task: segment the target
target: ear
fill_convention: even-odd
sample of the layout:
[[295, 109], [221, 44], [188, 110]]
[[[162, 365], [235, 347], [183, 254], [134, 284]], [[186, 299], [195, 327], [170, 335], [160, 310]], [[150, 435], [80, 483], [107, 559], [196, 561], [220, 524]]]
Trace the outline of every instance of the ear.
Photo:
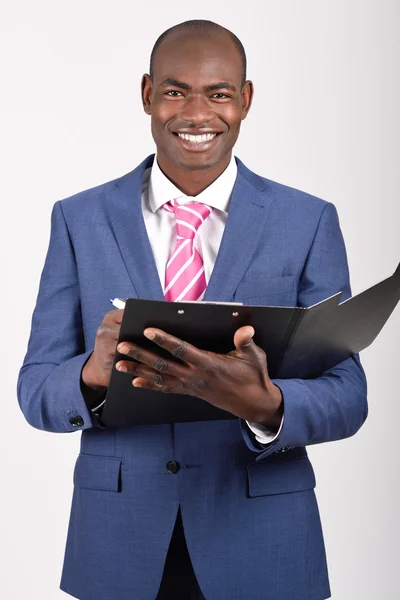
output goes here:
[[252, 81], [248, 80], [245, 83], [242, 89], [241, 95], [242, 105], [242, 120], [245, 119], [250, 109], [252, 103], [254, 92], [254, 86]]
[[152, 81], [150, 75], [144, 74], [142, 78], [141, 85], [141, 90], [142, 102], [144, 110], [146, 114], [151, 115], [151, 108], [152, 86]]

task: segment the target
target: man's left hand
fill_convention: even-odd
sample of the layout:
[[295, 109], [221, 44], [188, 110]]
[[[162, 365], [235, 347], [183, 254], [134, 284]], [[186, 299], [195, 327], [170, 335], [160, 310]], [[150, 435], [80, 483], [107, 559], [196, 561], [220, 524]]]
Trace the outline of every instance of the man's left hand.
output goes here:
[[253, 326], [245, 326], [238, 329], [234, 335], [235, 349], [227, 354], [219, 354], [202, 350], [159, 329], [147, 328], [143, 334], [182, 362], [170, 361], [131, 342], [123, 342], [117, 346], [118, 352], [125, 354], [136, 361], [119, 361], [115, 368], [135, 376], [132, 383], [135, 387], [142, 387], [164, 392], [190, 395], [200, 398], [245, 420], [262, 424], [271, 429], [279, 429], [283, 411], [281, 390], [271, 381], [268, 374], [266, 353], [252, 340], [255, 333]]

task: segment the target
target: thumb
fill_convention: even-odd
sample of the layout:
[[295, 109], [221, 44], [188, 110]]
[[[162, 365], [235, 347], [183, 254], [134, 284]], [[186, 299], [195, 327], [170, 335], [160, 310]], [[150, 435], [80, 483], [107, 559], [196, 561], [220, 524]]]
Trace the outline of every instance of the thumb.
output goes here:
[[243, 326], [236, 331], [234, 335], [234, 344], [237, 350], [244, 352], [248, 351], [248, 349], [253, 347], [254, 345], [253, 337], [255, 333], [254, 327], [250, 326]]

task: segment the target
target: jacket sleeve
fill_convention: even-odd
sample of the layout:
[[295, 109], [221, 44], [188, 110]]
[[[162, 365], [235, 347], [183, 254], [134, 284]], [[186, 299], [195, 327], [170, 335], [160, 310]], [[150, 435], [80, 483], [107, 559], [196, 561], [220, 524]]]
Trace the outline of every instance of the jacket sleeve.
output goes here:
[[41, 276], [36, 305], [33, 312], [31, 331], [26, 354], [18, 376], [17, 389], [18, 402], [26, 419], [33, 427], [50, 432], [68, 432], [85, 429], [94, 426], [104, 428], [99, 418], [87, 408], [81, 388], [81, 370], [93, 351], [85, 351], [83, 335], [79, 287], [75, 255], [63, 213], [61, 201], [55, 203], [52, 210], [50, 240], [46, 258]]
[[[355, 434], [363, 424], [368, 414], [366, 377], [360, 361], [359, 354], [355, 354], [318, 377], [311, 379], [271, 379], [281, 390], [283, 396], [284, 420], [280, 435], [270, 444], [266, 446], [259, 444], [244, 421], [240, 419], [240, 426], [244, 440], [249, 448], [258, 454], [255, 460], [261, 460], [273, 452], [346, 438]], [[312, 305], [342, 291], [341, 302], [351, 297], [351, 291], [346, 251], [336, 208], [332, 203], [326, 203], [321, 215], [311, 248], [299, 281], [297, 305], [305, 307]]]

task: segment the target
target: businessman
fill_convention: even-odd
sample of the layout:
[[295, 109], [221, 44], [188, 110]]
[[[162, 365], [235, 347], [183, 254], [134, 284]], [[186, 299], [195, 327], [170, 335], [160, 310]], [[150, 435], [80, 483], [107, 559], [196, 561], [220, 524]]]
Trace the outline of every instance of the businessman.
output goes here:
[[[36, 428], [54, 432], [82, 431], [81, 446], [74, 472], [74, 492], [60, 589], [81, 600], [325, 600], [330, 594], [323, 538], [314, 489], [316, 480], [305, 447], [355, 435], [367, 416], [367, 382], [357, 354], [314, 379], [270, 379], [266, 354], [255, 344], [253, 327], [238, 328], [232, 340], [232, 351], [225, 355], [200, 350], [162, 330], [150, 328], [143, 334], [153, 341], [151, 352], [126, 341], [118, 350], [128, 358], [115, 365], [137, 386], [168, 393], [196, 396], [237, 416], [232, 420], [111, 428], [102, 423], [101, 412], [110, 377], [123, 310], [109, 310], [111, 296], [144, 298], [172, 302], [182, 300], [235, 301], [252, 304], [308, 307], [342, 290], [342, 300], [351, 296], [346, 250], [335, 205], [254, 174], [232, 153], [241, 125], [252, 105], [253, 83], [246, 79], [246, 57], [242, 44], [233, 33], [210, 21], [189, 21], [163, 32], [152, 50], [149, 73], [142, 76], [142, 107], [150, 117], [156, 152], [123, 177], [53, 204], [50, 241], [43, 269], [27, 352], [18, 379], [18, 400], [28, 422]], [[167, 350], [172, 360], [159, 357], [160, 347]]]

